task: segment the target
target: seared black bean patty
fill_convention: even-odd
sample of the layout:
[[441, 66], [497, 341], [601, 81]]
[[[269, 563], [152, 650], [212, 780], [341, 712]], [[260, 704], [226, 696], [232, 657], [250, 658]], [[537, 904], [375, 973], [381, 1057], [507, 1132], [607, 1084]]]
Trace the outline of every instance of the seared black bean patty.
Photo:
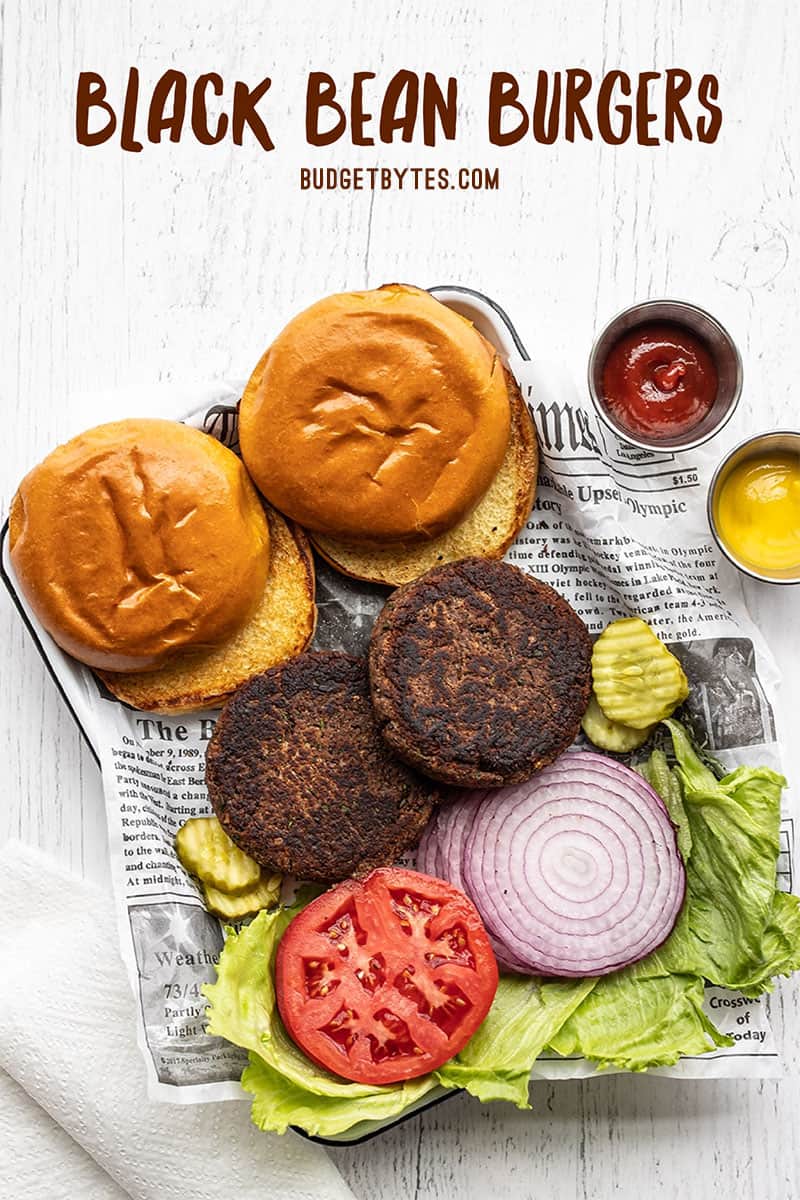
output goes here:
[[371, 637], [369, 661], [372, 696], [379, 725], [388, 746], [406, 762], [435, 779], [465, 787], [491, 787], [521, 781], [555, 759], [575, 739], [589, 698], [591, 683], [591, 641], [585, 625], [566, 600], [550, 587], [506, 563], [471, 557], [435, 568], [394, 592], [379, 615]]
[[224, 708], [207, 751], [206, 779], [214, 812], [233, 841], [267, 869], [315, 880], [334, 881], [389, 863], [417, 841], [438, 795], [434, 786], [396, 759], [379, 736], [373, 715], [365, 659], [331, 652], [302, 654], [254, 678], [239, 689]]

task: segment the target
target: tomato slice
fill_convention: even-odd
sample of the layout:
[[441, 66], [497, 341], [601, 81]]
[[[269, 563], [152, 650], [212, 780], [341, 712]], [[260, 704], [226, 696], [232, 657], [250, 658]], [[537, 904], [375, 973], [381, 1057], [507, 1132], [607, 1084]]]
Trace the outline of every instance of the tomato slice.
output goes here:
[[376, 869], [364, 881], [348, 880], [315, 899], [290, 923], [280, 942], [276, 958], [276, 993], [280, 1015], [291, 1037], [315, 1063], [348, 1080], [369, 1084], [387, 1084], [419, 1076], [437, 1068], [461, 1050], [489, 1012], [499, 982], [497, 965], [482, 921], [473, 903], [453, 885], [405, 868]]

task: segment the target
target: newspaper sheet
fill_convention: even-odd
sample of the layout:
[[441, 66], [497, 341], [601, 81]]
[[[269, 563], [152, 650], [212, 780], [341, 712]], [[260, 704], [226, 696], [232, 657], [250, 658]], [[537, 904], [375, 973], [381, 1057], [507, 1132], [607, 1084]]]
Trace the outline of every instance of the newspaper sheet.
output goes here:
[[[596, 635], [612, 618], [636, 612], [649, 622], [681, 660], [691, 684], [690, 713], [714, 754], [728, 766], [744, 762], [780, 767], [774, 698], [778, 681], [775, 665], [752, 624], [727, 601], [720, 582], [718, 557], [704, 516], [709, 454], [651, 453], [620, 442], [603, 426], [567, 376], [520, 360], [510, 363], [528, 399], [540, 438], [541, 466], [536, 503], [507, 560], [551, 584], [568, 599]], [[173, 718], [132, 711], [113, 699], [90, 672], [70, 664], [84, 693], [102, 766], [122, 951], [139, 1004], [139, 1035], [154, 1097], [188, 1103], [238, 1097], [245, 1053], [206, 1032], [203, 984], [213, 980], [224, 936], [220, 922], [206, 912], [195, 887], [176, 859], [173, 842], [178, 828], [186, 819], [210, 813], [204, 781], [204, 754], [216, 722], [214, 712]], [[706, 1002], [712, 1020], [736, 1041], [732, 1048], [687, 1060], [659, 1073], [687, 1077], [760, 1077], [778, 1073], [778, 1058], [768, 1019], [768, 1003], [708, 987]], [[320, 562], [318, 572], [319, 624], [314, 646], [363, 652], [387, 591], [347, 579]], [[190, 419], [236, 449], [235, 385], [201, 393], [204, 403]], [[546, 1079], [591, 1074], [589, 1063], [542, 1057], [533, 1074]], [[780, 885], [791, 890], [793, 821], [786, 811], [779, 868]]]

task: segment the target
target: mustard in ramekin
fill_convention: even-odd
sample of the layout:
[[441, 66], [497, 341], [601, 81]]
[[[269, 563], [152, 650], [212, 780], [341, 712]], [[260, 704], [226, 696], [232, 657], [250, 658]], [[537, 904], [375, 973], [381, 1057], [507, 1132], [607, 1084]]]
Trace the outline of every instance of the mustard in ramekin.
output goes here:
[[737, 568], [754, 578], [765, 582], [788, 584], [800, 582], [800, 431], [777, 431], [751, 437], [728, 454], [714, 473], [708, 493], [708, 516], [711, 529], [722, 552]]

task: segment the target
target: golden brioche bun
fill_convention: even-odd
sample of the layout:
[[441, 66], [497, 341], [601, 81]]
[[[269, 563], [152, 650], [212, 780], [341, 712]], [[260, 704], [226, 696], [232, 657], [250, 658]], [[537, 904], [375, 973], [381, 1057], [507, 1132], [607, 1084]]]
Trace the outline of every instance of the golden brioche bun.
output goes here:
[[373, 583], [396, 586], [412, 581], [434, 566], [469, 557], [502, 558], [528, 518], [535, 496], [538, 466], [538, 448], [535, 426], [515, 380], [507, 373], [511, 416], [511, 432], [505, 457], [488, 490], [475, 508], [453, 529], [433, 540], [422, 544], [388, 546], [374, 549], [337, 541], [318, 534], [312, 535], [313, 546], [330, 564], [344, 574]]
[[232, 635], [247, 620], [262, 597], [269, 563], [269, 530], [259, 498], [240, 461], [230, 450], [197, 429], [167, 420], [134, 418], [93, 428], [56, 449], [26, 476], [13, 499], [10, 517], [10, 555], [21, 589], [43, 626], [65, 651], [96, 669], [151, 671], [186, 649], [211, 648]]
[[420, 289], [402, 285], [389, 285], [373, 291], [344, 293], [325, 298], [300, 314], [280, 333], [256, 367], [240, 403], [239, 434], [243, 460], [261, 492], [276, 507], [314, 533], [370, 545], [427, 541], [454, 527], [482, 498], [503, 460], [509, 437], [509, 405], [503, 370], [496, 351], [468, 321]]
[[316, 623], [315, 582], [312, 556], [306, 537], [298, 527], [289, 524], [273, 509], [267, 508], [271, 550], [269, 571], [259, 604], [245, 625], [215, 649], [204, 653], [188, 653], [157, 671], [144, 674], [98, 672], [107, 688], [119, 699], [138, 709], [154, 712], [177, 714], [218, 707], [246, 680], [299, 653], [310, 643]]

